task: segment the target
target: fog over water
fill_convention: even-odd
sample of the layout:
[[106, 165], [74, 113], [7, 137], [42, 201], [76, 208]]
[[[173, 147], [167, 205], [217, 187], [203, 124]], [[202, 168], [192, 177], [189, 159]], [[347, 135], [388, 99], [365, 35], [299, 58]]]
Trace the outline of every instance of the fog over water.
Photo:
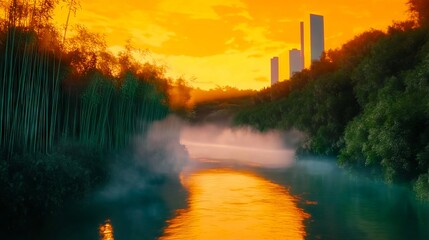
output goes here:
[[194, 126], [186, 125], [182, 127], [180, 139], [180, 143], [186, 146], [190, 159], [197, 160], [207, 160], [228, 163], [235, 163], [240, 165], [269, 168], [284, 168], [290, 166], [294, 163], [295, 151], [295, 146], [301, 137], [298, 133], [294, 132], [284, 133], [277, 131], [270, 131], [262, 133], [248, 127], [241, 127], [233, 128], [220, 125], [208, 124]]
[[[297, 132], [273, 132], [260, 133], [249, 128], [231, 128], [221, 125], [190, 125], [175, 117], [171, 116], [164, 120], [154, 123], [146, 133], [134, 139], [133, 151], [112, 157], [110, 181], [82, 202], [72, 205], [50, 221], [43, 239], [100, 239], [98, 228], [107, 222], [113, 227], [114, 239], [178, 239], [182, 236], [219, 237], [209, 231], [224, 231], [234, 237], [239, 232], [231, 230], [243, 227], [257, 230], [254, 236], [276, 236], [280, 240], [286, 226], [277, 226], [269, 221], [275, 216], [287, 222], [294, 220], [294, 224], [288, 224], [301, 238], [310, 239], [429, 239], [429, 205], [416, 200], [411, 190], [405, 186], [391, 185], [346, 172], [338, 167], [334, 159], [311, 157], [296, 160], [295, 146], [303, 137]], [[213, 225], [205, 227], [198, 225], [200, 220]], [[253, 217], [259, 221], [251, 221]]]

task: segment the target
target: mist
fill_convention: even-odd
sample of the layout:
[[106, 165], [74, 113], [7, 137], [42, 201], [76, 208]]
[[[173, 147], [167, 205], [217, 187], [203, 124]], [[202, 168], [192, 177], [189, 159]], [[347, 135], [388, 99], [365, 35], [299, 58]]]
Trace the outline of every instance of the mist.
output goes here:
[[140, 134], [135, 136], [132, 142], [131, 151], [129, 150], [124, 153], [115, 156], [110, 167], [110, 181], [100, 193], [100, 198], [106, 200], [112, 200], [126, 198], [130, 195], [139, 194], [150, 191], [158, 191], [157, 189], [167, 181], [177, 178], [183, 168], [188, 162], [188, 155], [185, 147], [179, 143], [180, 137], [180, 130], [184, 123], [177, 117], [171, 116], [163, 120], [152, 123], [147, 130]]
[[[283, 186], [291, 186], [292, 192], [300, 198], [313, 218], [319, 220], [310, 225], [310, 233], [316, 229], [329, 236], [330, 223], [322, 219], [344, 219], [344, 212], [352, 219], [365, 218], [377, 223], [382, 221], [385, 215], [381, 214], [379, 219], [374, 219], [372, 213], [382, 209], [383, 214], [399, 204], [398, 199], [407, 201], [409, 206], [414, 206], [412, 201], [404, 197], [405, 190], [395, 187], [386, 188], [384, 184], [352, 177], [338, 167], [332, 159], [308, 157], [295, 162], [295, 148], [303, 136], [297, 131], [288, 132], [270, 131], [262, 133], [251, 128], [243, 127], [229, 127], [225, 125], [211, 124], [192, 125], [174, 116], [170, 116], [164, 120], [153, 123], [145, 132], [134, 137], [131, 150], [114, 156], [110, 169], [110, 181], [98, 191], [92, 194], [86, 202], [76, 208], [72, 207], [49, 226], [47, 239], [56, 239], [63, 233], [62, 239], [97, 239], [97, 227], [108, 219], [111, 221], [116, 239], [156, 239], [164, 234], [163, 230], [178, 209], [188, 209], [189, 189], [186, 184], [191, 173], [208, 168], [227, 167], [236, 170], [252, 168], [259, 175]], [[337, 207], [346, 201], [355, 203], [347, 211], [336, 211]], [[404, 216], [409, 216], [410, 207], [397, 210]], [[368, 210], [368, 206], [373, 206], [371, 212], [357, 210], [362, 207]], [[347, 233], [347, 226], [339, 225]], [[421, 216], [426, 216], [428, 211], [424, 210]], [[402, 219], [388, 218], [394, 222]], [[64, 226], [72, 226], [67, 230]]]
[[290, 132], [270, 131], [262, 133], [249, 127], [230, 127], [222, 125], [208, 124], [200, 125], [186, 125], [182, 127], [180, 137], [180, 143], [186, 147], [191, 161], [206, 161], [222, 163], [232, 163], [236, 165], [269, 168], [283, 168], [291, 166], [294, 162], [296, 144], [302, 138], [298, 132]]
[[119, 199], [130, 194], [139, 193], [157, 186], [168, 179], [177, 179], [180, 174], [185, 167], [192, 167], [199, 164], [208, 162], [223, 165], [238, 167], [285, 168], [294, 164], [296, 146], [302, 137], [299, 132], [290, 132], [270, 131], [262, 133], [249, 127], [231, 127], [224, 125], [211, 123], [194, 125], [188, 123], [173, 115], [169, 115], [166, 119], [152, 123], [145, 132], [134, 137], [131, 153], [120, 155], [111, 166], [110, 182], [98, 195], [104, 199]]
[[282, 132], [280, 131], [273, 131], [261, 132], [249, 127], [233, 127], [223, 124], [206, 123], [202, 124], [191, 124], [173, 115], [172, 115], [163, 120], [153, 123], [145, 135], [136, 138], [134, 147], [137, 158], [147, 168], [153, 172], [165, 174], [178, 174], [186, 166], [192, 165], [196, 162], [216, 162], [220, 164], [229, 164], [233, 163], [236, 166], [247, 166], [269, 168], [283, 168], [291, 166], [294, 162], [296, 147], [303, 138], [302, 134], [297, 131]]

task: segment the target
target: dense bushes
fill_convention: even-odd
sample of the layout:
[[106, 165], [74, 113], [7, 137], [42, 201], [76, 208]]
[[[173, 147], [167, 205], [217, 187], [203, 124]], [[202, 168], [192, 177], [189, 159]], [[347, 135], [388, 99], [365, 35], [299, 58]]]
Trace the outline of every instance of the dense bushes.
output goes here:
[[418, 198], [428, 200], [429, 198], [429, 190], [428, 192], [429, 186], [429, 173], [425, 174], [420, 175], [416, 182], [414, 186], [414, 190], [416, 193]]
[[[359, 116], [349, 123], [345, 133], [345, 146], [340, 155], [340, 162], [345, 165], [358, 165], [370, 168], [380, 168], [386, 180], [390, 181], [415, 180], [427, 172], [429, 168], [429, 160], [427, 152], [427, 146], [429, 142], [429, 117], [428, 113], [429, 93], [428, 49], [429, 43], [427, 29], [420, 28], [391, 32], [390, 38], [379, 43], [372, 52], [358, 68], [359, 75], [367, 77], [356, 82], [355, 93], [362, 106], [363, 110]], [[379, 51], [386, 48], [391, 50], [388, 57], [384, 56], [386, 51]], [[420, 184], [419, 191], [429, 191], [424, 185]], [[374, 72], [378, 69], [378, 76], [368, 72]], [[371, 84], [377, 81], [371, 79], [379, 79], [377, 85]], [[425, 193], [418, 196], [424, 197]], [[373, 59], [384, 59], [379, 61]], [[361, 96], [368, 96], [366, 99]]]
[[14, 154], [8, 158], [3, 156], [0, 169], [1, 173], [0, 182], [1, 190], [0, 205], [2, 212], [0, 219], [0, 223], [3, 230], [11, 231], [20, 231], [31, 226], [34, 230], [43, 223], [43, 218], [62, 208], [65, 204], [81, 198], [100, 183], [106, 179], [107, 173], [105, 156], [97, 149], [75, 144], [69, 143], [56, 147], [49, 155], [41, 153], [26, 154]]
[[307, 139], [302, 148], [315, 153], [338, 155], [340, 165], [369, 170], [374, 173], [381, 173], [388, 182], [408, 181], [416, 181], [415, 188], [419, 197], [428, 199], [429, 141], [429, 32], [426, 27], [414, 25], [411, 21], [392, 25], [386, 34], [376, 31], [370, 31], [360, 35], [344, 45], [341, 49], [328, 51], [319, 62], [314, 62], [311, 68], [293, 76], [291, 80], [262, 91], [253, 99], [256, 105], [239, 112], [234, 119], [237, 124], [250, 124], [262, 130], [270, 128], [297, 129], [307, 134]]

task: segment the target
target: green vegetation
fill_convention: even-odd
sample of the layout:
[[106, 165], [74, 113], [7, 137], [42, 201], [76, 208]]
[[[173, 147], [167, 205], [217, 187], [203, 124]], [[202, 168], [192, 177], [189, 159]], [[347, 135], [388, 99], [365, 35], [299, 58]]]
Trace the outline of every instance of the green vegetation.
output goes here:
[[[133, 56], [135, 51], [129, 46], [117, 57], [106, 51], [106, 44], [100, 35], [90, 33], [82, 27], [78, 27], [76, 36], [67, 39], [59, 34], [49, 21], [53, 10], [57, 1], [47, 0], [45, 1], [9, 1], [3, 6], [6, 13], [4, 18], [0, 18], [0, 205], [0, 230], [5, 231], [21, 231], [29, 226], [36, 227], [47, 216], [62, 208], [66, 202], [82, 198], [87, 193], [106, 180], [109, 153], [126, 148], [134, 134], [143, 133], [149, 123], [165, 117], [169, 111], [169, 99], [167, 93], [171, 85], [169, 80], [164, 77], [162, 68], [153, 65], [140, 63]], [[68, 1], [70, 9], [74, 8], [75, 1]]]
[[415, 19], [410, 21], [393, 24], [386, 33], [373, 30], [361, 34], [338, 49], [326, 52], [320, 61], [314, 62], [310, 68], [294, 75], [291, 79], [259, 92], [253, 99], [254, 105], [238, 112], [234, 120], [236, 124], [249, 124], [261, 130], [273, 128], [288, 129], [297, 129], [307, 134], [307, 138], [301, 150], [320, 154], [337, 155], [341, 166], [368, 170], [376, 175], [381, 175], [389, 182], [414, 182], [414, 188], [419, 198], [429, 200], [429, 76], [429, 30], [426, 19], [429, 14], [429, 4], [424, 1], [410, 0], [409, 5]]
[[231, 95], [227, 98], [214, 99], [197, 103], [193, 108], [191, 113], [188, 117], [189, 121], [196, 123], [201, 122], [221, 123], [223, 124], [232, 122], [233, 118], [235, 112], [239, 111], [245, 106], [250, 106], [252, 102], [252, 96], [244, 96], [232, 97], [235, 95]]
[[209, 90], [203, 90], [198, 88], [194, 88], [190, 90], [190, 94], [191, 98], [190, 101], [194, 104], [198, 104], [208, 102], [223, 100], [227, 100], [235, 98], [245, 98], [255, 94], [257, 90], [241, 90], [233, 87], [227, 86], [222, 87], [218, 86], [217, 87]]

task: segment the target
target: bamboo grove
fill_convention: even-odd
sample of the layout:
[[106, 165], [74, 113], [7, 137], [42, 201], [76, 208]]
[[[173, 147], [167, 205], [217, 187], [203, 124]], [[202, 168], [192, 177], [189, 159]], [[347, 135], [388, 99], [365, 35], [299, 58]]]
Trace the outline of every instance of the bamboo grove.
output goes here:
[[[58, 142], [71, 141], [107, 149], [118, 149], [127, 145], [133, 134], [143, 131], [147, 123], [165, 116], [168, 110], [166, 90], [167, 80], [163, 78], [161, 69], [147, 64], [141, 64], [134, 60], [131, 53], [124, 54], [116, 59], [104, 49], [96, 53], [86, 49], [87, 53], [68, 47], [67, 43], [58, 39], [66, 38], [48, 23], [56, 1], [11, 1], [5, 7], [5, 13], [2, 22], [0, 45], [0, 86], [1, 90], [0, 107], [0, 119], [2, 119], [0, 131], [0, 145], [2, 150], [9, 154], [16, 153], [39, 152], [48, 153]], [[100, 70], [98, 62], [101, 55], [109, 57], [111, 66], [118, 65], [116, 74]], [[78, 69], [81, 65], [85, 65], [84, 70]]]

